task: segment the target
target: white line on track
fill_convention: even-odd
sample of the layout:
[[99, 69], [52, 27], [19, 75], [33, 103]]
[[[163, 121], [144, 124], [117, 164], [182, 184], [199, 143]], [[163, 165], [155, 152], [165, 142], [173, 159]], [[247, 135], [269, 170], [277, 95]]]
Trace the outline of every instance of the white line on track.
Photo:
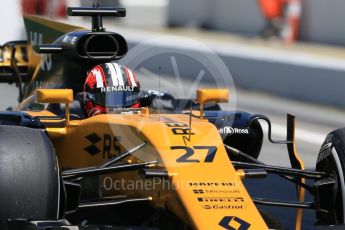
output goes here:
[[[296, 129], [296, 141], [298, 142], [303, 141], [301, 142], [306, 142], [311, 144], [321, 146], [326, 136], [326, 134], [319, 133], [308, 130], [297, 128]], [[283, 140], [287, 139], [286, 138], [286, 126], [276, 123], [272, 123], [272, 132], [273, 140], [276, 136], [276, 138], [280, 138]], [[261, 124], [265, 134], [267, 135], [268, 125], [264, 122], [260, 122], [260, 124]]]

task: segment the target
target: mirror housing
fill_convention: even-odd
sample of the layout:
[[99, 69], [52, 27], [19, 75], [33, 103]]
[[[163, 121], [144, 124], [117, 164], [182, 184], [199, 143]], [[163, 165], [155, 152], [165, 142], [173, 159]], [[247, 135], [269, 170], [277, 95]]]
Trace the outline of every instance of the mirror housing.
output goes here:
[[68, 104], [73, 102], [73, 90], [71, 89], [37, 89], [37, 102], [40, 103], [64, 103]]
[[197, 101], [200, 105], [200, 116], [201, 120], [203, 118], [204, 110], [204, 104], [211, 102], [220, 103], [228, 102], [229, 100], [229, 90], [227, 89], [198, 89], [197, 92]]
[[36, 99], [38, 103], [63, 103], [65, 104], [66, 112], [65, 110], [67, 124], [69, 121], [69, 114], [70, 116], [69, 108], [69, 104], [73, 102], [73, 90], [71, 89], [37, 89], [36, 95]]

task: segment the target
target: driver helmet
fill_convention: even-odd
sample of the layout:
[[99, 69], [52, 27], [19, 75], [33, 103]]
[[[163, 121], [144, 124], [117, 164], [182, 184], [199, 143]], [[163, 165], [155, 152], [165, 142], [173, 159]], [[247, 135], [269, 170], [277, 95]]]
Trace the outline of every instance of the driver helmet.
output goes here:
[[140, 108], [140, 85], [134, 73], [128, 67], [115, 63], [106, 63], [95, 66], [88, 74], [85, 81], [83, 92], [83, 108], [86, 116], [91, 117], [100, 114], [108, 113], [114, 110], [126, 108]]

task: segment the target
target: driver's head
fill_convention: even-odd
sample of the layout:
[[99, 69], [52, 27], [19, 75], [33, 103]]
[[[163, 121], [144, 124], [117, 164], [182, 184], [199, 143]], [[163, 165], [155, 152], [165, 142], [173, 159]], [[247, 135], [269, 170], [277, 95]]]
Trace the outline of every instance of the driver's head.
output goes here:
[[122, 65], [115, 63], [105, 63], [94, 67], [88, 74], [84, 86], [84, 111], [87, 117], [89, 117], [104, 113], [108, 113], [112, 110], [124, 108], [140, 108], [140, 85], [132, 71], [128, 68]]

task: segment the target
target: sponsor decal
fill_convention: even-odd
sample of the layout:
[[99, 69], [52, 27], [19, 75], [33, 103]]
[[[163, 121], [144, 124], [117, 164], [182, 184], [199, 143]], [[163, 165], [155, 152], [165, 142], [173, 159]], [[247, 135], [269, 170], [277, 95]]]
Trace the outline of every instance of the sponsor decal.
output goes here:
[[219, 223], [219, 225], [225, 229], [230, 230], [247, 230], [250, 228], [251, 224], [242, 219], [235, 216], [225, 216]]
[[219, 190], [207, 189], [206, 188], [205, 193], [216, 194], [224, 194], [235, 193], [239, 193], [241, 192], [237, 189], [231, 190]]
[[118, 136], [112, 136], [108, 134], [104, 134], [103, 139], [103, 158], [111, 159], [117, 155], [121, 154], [121, 148], [119, 143], [120, 141], [120, 137]]
[[[41, 57], [41, 61], [40, 66], [42, 71], [50, 71], [52, 68], [53, 62], [52, 64], [52, 59], [51, 54], [42, 54]], [[33, 47], [44, 44], [43, 43], [43, 34], [41, 33], [31, 31], [29, 32], [30, 36], [30, 43], [32, 46]]]
[[193, 135], [196, 133], [193, 133], [191, 127], [187, 124], [179, 122], [176, 122], [170, 119], [165, 119], [164, 123], [169, 127], [173, 134], [179, 136], [180, 134], [185, 145], [187, 145], [187, 142], [190, 142], [191, 135]]
[[218, 130], [220, 134], [249, 134], [249, 130], [247, 129], [234, 128], [229, 126], [224, 126], [226, 127], [221, 128]]
[[223, 187], [236, 186], [236, 183], [232, 181], [226, 181], [222, 182], [190, 182], [187, 184], [191, 187]]
[[84, 137], [90, 142], [91, 142], [91, 145], [87, 147], [84, 148], [85, 151], [89, 153], [89, 154], [93, 156], [101, 152], [101, 150], [94, 144], [96, 144], [102, 140], [96, 133], [92, 133]]
[[244, 202], [244, 198], [240, 197], [199, 197], [196, 199], [200, 202], [206, 202], [210, 203], [219, 202]]
[[[85, 151], [91, 155], [94, 156], [102, 152], [103, 154], [103, 158], [111, 159], [112, 158], [121, 153], [121, 148], [119, 142], [121, 137], [117, 136], [113, 136], [109, 134], [105, 134], [104, 133], [103, 138], [96, 134], [96, 133], [92, 133], [84, 137], [92, 144], [84, 148]], [[98, 143], [103, 141], [103, 145], [101, 150], [97, 145]]]
[[[245, 209], [246, 207], [247, 206], [243, 204], [244, 200], [244, 198], [240, 197], [198, 197], [197, 200], [202, 203], [207, 203], [201, 206], [201, 207], [205, 209]], [[233, 203], [231, 204], [220, 204], [222, 203]], [[216, 203], [217, 204], [212, 204], [212, 203]]]
[[38, 33], [36, 32], [30, 31], [30, 43], [32, 46], [41, 45], [43, 42], [43, 35], [42, 33]]
[[221, 205], [215, 204], [217, 205], [202, 205], [202, 208], [209, 210], [214, 209], [223, 209], [230, 210], [245, 209], [247, 208], [243, 205], [235, 205], [231, 204], [227, 205]]
[[241, 192], [237, 189], [227, 190], [219, 189], [221, 190], [217, 189], [193, 189], [194, 194], [230, 194], [239, 193]]
[[66, 35], [63, 39], [62, 41], [63, 43], [68, 44], [75, 45], [76, 41], [77, 41], [78, 37], [69, 35]]
[[99, 87], [102, 93], [103, 92], [110, 92], [125, 91], [133, 92], [135, 87], [137, 86], [124, 86], [118, 85], [120, 86], [113, 86], [103, 87]]
[[174, 122], [165, 122], [165, 124], [169, 127], [189, 127], [189, 125], [184, 123]]
[[174, 135], [194, 135], [193, 131], [192, 133], [189, 126], [190, 125], [183, 123], [179, 122], [167, 121], [168, 122], [163, 122], [165, 123], [167, 127], [169, 127]]
[[41, 67], [42, 71], [50, 71], [52, 68], [52, 59], [51, 54], [45, 54], [41, 55]]

